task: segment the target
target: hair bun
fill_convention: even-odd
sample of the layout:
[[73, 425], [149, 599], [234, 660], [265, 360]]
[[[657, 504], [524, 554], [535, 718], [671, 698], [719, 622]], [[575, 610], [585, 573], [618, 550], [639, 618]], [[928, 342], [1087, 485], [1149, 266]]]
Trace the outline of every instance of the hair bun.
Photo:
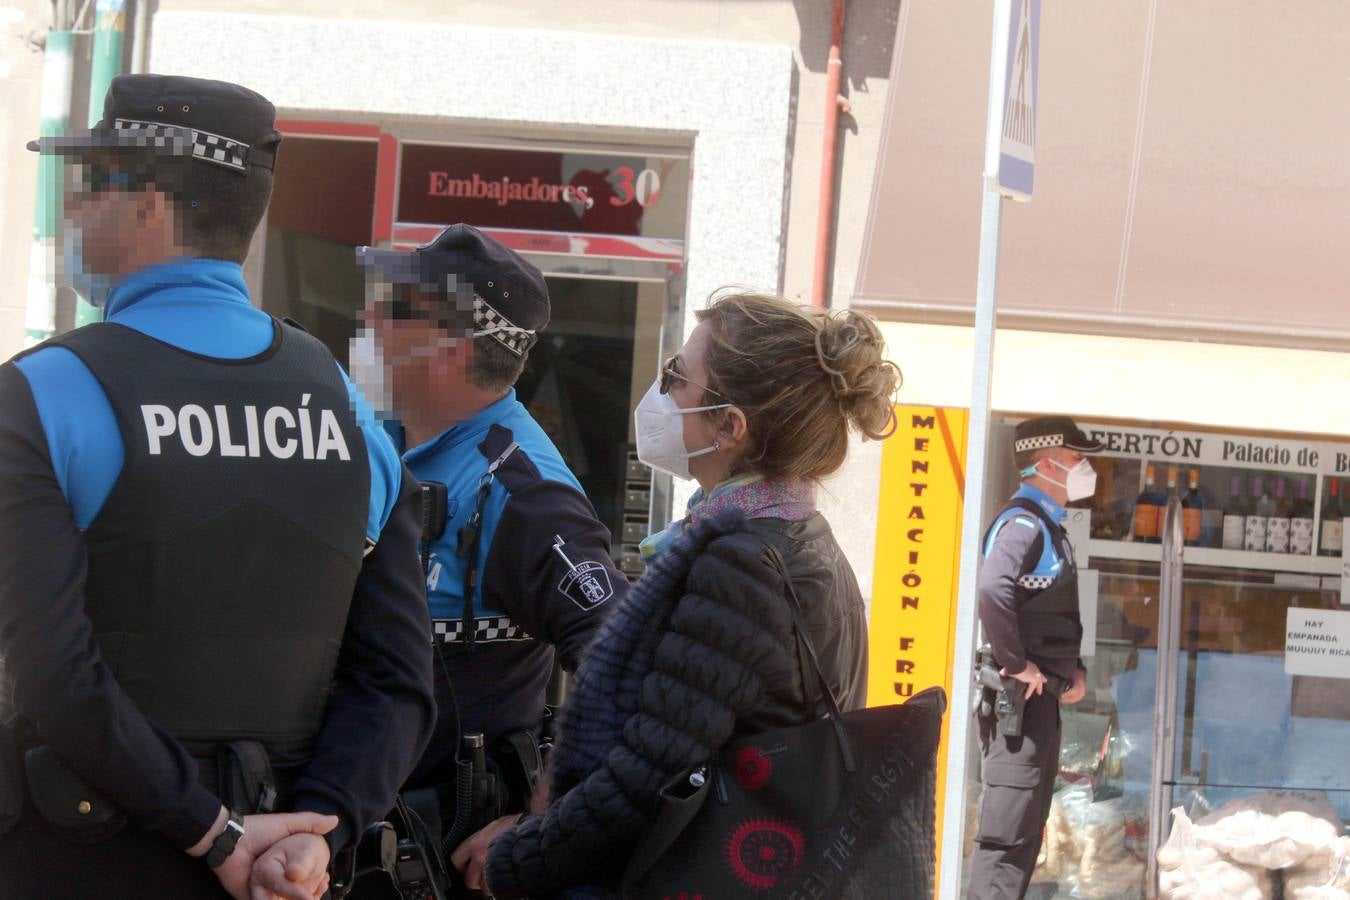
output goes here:
[[828, 374], [841, 410], [853, 426], [869, 439], [884, 439], [894, 433], [897, 423], [894, 407], [895, 396], [902, 382], [902, 373], [896, 364], [884, 358], [885, 344], [880, 328], [870, 316], [850, 310], [822, 313], [820, 327], [816, 335], [816, 354], [819, 365]]

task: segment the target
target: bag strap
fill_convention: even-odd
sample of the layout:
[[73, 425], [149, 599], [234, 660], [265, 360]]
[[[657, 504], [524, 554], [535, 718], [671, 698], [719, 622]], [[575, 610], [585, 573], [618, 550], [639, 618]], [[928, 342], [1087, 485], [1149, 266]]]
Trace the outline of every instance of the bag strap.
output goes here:
[[[842, 715], [829, 682], [824, 673], [809, 637], [799, 598], [785, 562], [777, 548], [761, 538], [770, 560], [783, 579], [793, 621], [797, 643], [804, 651], [811, 668], [814, 672], [840, 747], [844, 768], [851, 773], [856, 770], [856, 758], [844, 725]], [[804, 688], [807, 681], [807, 674], [803, 673]]]

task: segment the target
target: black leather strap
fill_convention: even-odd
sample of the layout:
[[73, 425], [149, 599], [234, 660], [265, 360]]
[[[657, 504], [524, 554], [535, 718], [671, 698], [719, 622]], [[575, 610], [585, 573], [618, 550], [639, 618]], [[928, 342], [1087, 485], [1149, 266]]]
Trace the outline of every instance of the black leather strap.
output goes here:
[[238, 814], [231, 810], [227, 821], [222, 831], [214, 840], [205, 856], [205, 862], [209, 868], [215, 869], [222, 865], [234, 851], [238, 842], [244, 833], [243, 818]]
[[767, 542], [763, 542], [770, 560], [782, 577], [794, 622], [794, 628], [799, 646], [803, 649], [818, 680], [822, 697], [825, 703], [840, 745], [843, 764], [847, 772], [856, 771], [856, 759], [851, 742], [844, 727], [841, 714], [829, 682], [824, 674], [809, 638], [799, 599], [786, 564], [777, 548]]

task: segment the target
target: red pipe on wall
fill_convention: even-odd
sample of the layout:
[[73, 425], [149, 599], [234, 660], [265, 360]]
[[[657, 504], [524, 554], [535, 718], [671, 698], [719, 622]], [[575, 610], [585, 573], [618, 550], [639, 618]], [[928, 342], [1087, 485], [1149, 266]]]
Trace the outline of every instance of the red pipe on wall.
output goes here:
[[835, 0], [832, 24], [832, 37], [827, 66], [826, 96], [827, 100], [823, 128], [823, 143], [814, 275], [811, 296], [811, 304], [822, 309], [827, 305], [826, 290], [831, 253], [832, 224], [835, 187], [835, 165], [838, 143], [838, 114], [841, 109], [847, 110], [848, 102], [840, 93], [842, 70], [841, 48], [845, 21], [845, 0]]

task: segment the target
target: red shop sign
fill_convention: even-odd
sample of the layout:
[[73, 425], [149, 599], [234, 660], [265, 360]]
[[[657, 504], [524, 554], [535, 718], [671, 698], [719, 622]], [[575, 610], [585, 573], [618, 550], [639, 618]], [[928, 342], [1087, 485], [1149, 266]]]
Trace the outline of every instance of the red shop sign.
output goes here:
[[475, 226], [563, 232], [683, 238], [684, 201], [689, 175], [688, 159], [487, 148], [406, 143], [402, 145], [397, 220], [408, 223], [450, 224], [464, 221]]

